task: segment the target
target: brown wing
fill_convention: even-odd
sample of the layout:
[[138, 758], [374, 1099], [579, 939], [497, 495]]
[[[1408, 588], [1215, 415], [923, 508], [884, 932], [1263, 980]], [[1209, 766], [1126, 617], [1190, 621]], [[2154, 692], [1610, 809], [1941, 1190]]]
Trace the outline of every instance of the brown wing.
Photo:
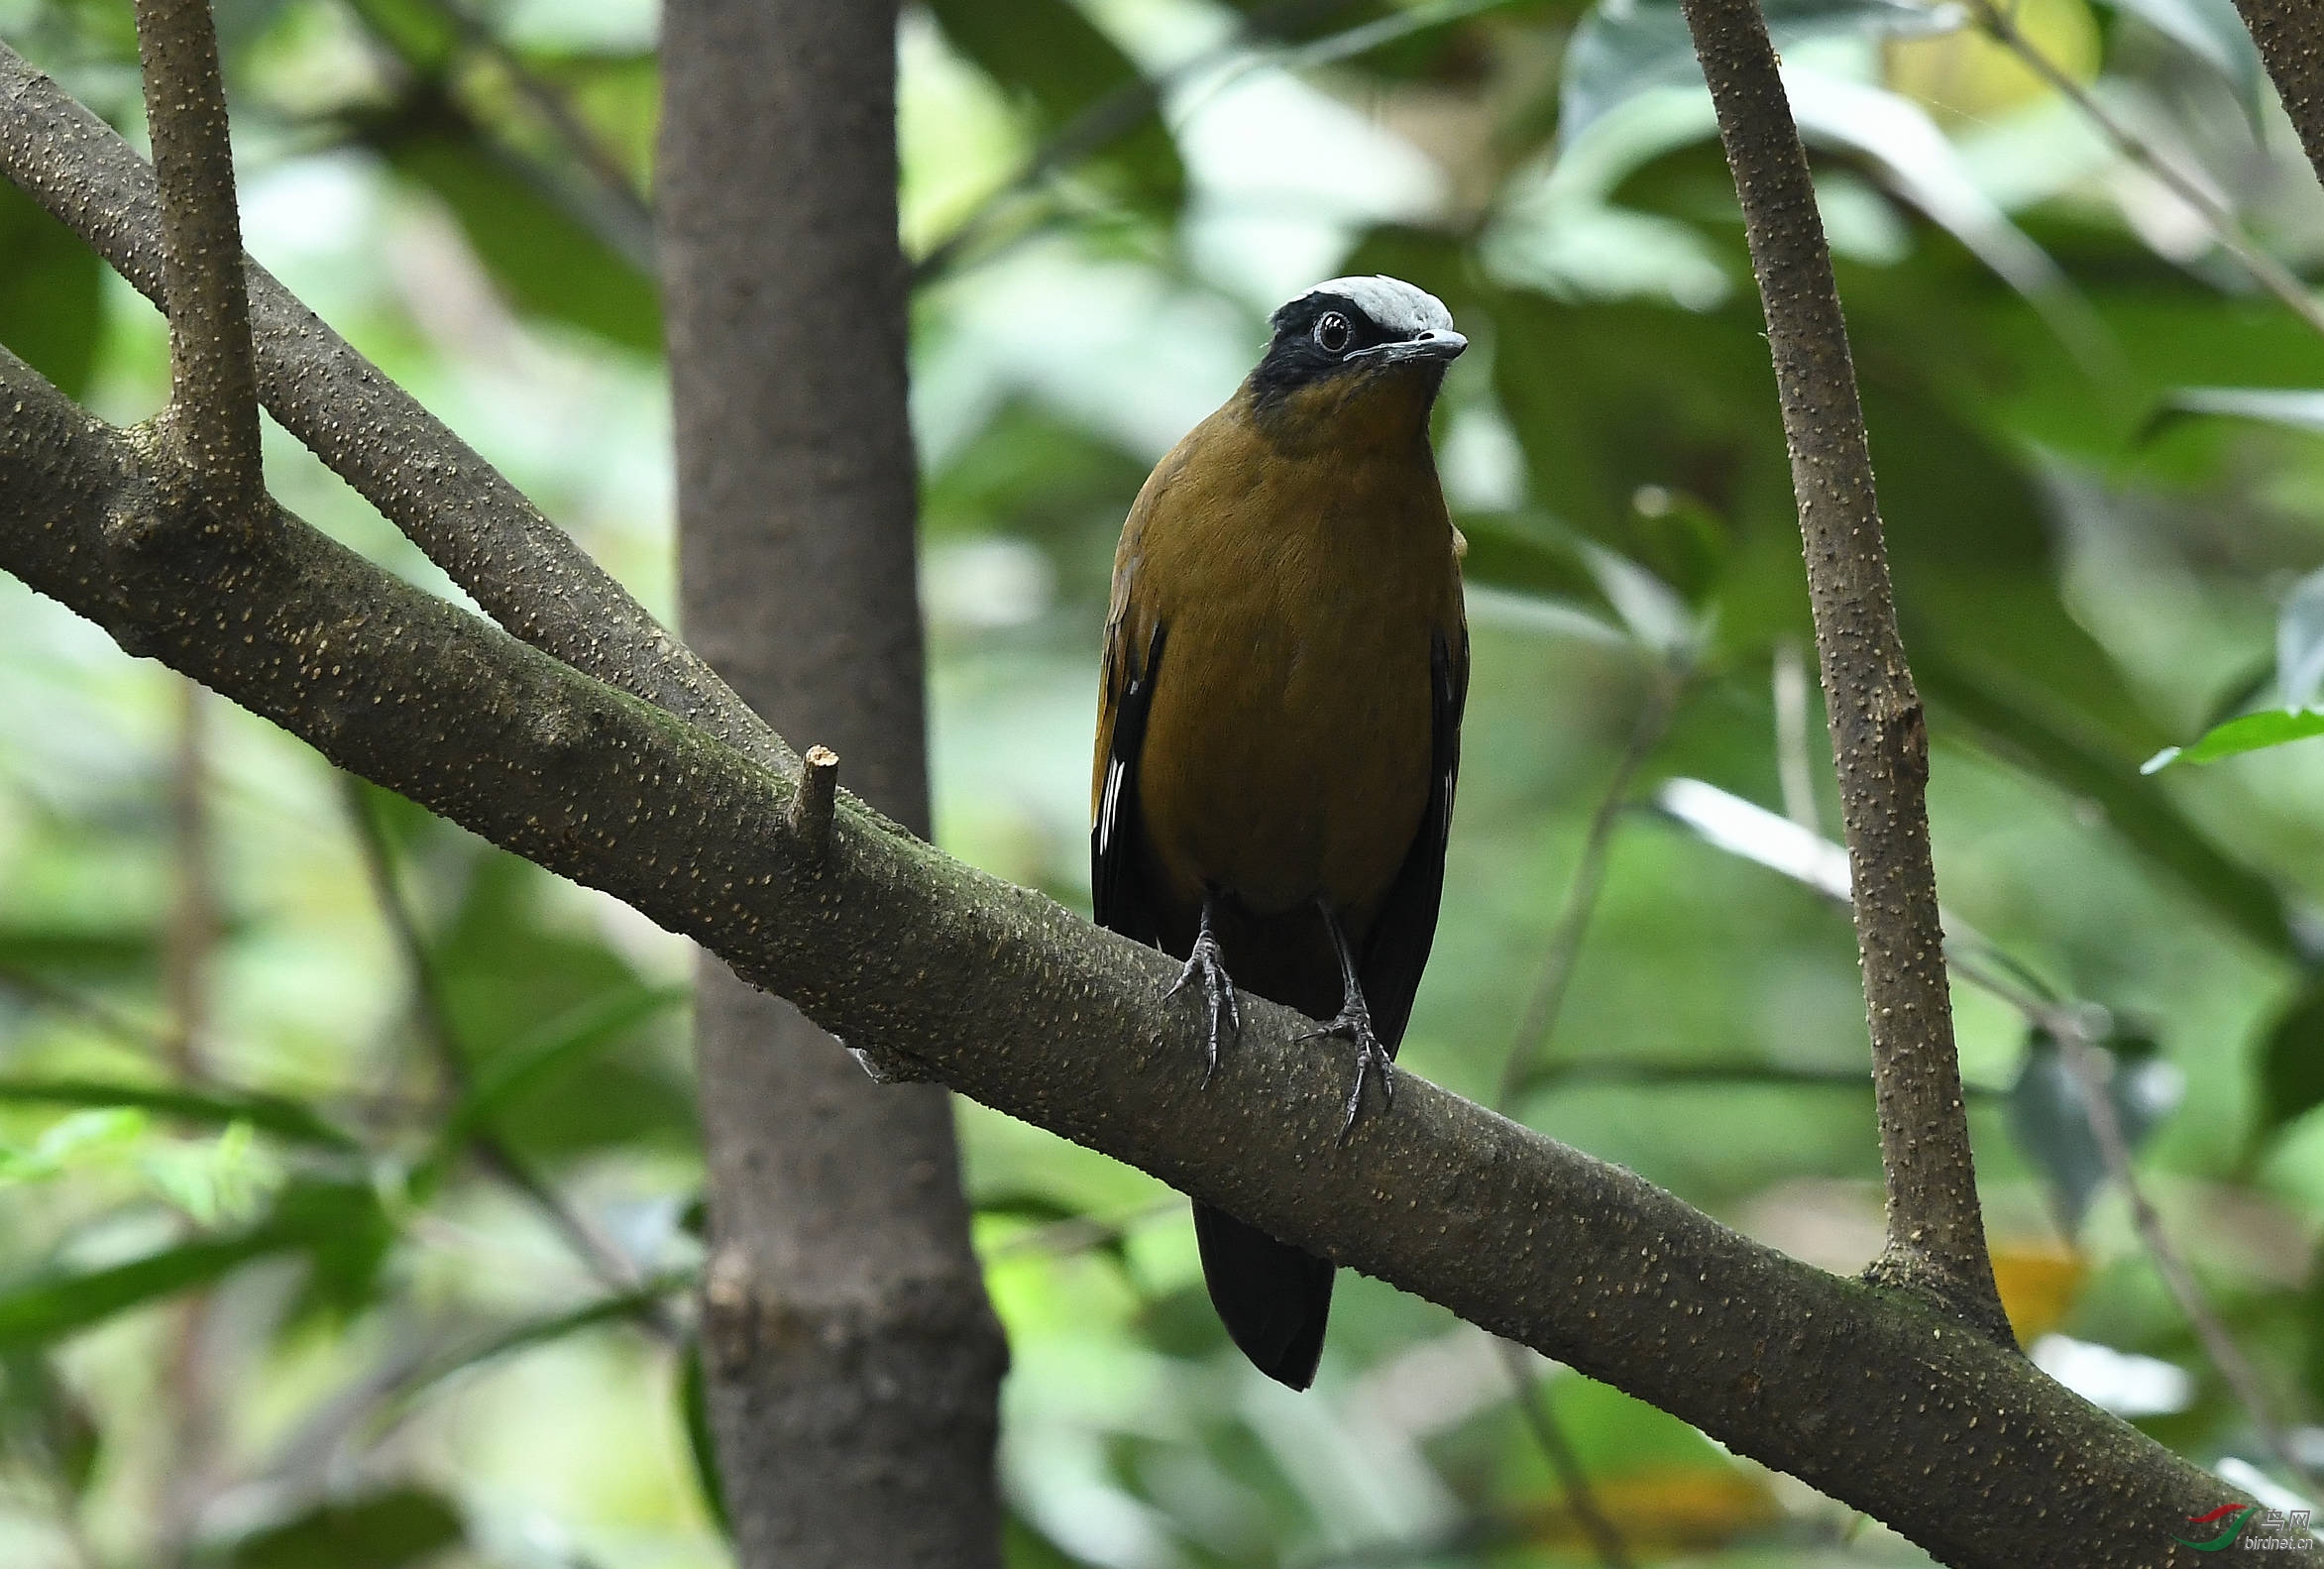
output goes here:
[[1369, 932], [1361, 961], [1361, 978], [1377, 1032], [1392, 1052], [1401, 1041], [1431, 949], [1441, 901], [1445, 859], [1458, 777], [1460, 732], [1469, 679], [1469, 639], [1465, 623], [1457, 628], [1457, 651], [1443, 631], [1436, 634], [1431, 646], [1431, 788], [1420, 829]]

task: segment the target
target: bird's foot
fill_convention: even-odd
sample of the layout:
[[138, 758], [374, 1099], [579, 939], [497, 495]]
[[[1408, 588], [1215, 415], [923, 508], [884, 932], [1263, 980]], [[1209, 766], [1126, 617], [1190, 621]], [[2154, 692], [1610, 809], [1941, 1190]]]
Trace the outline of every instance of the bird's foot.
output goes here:
[[1197, 937], [1179, 976], [1163, 996], [1165, 1002], [1198, 980], [1207, 1006], [1206, 1064], [1202, 1083], [1206, 1088], [1218, 1065], [1223, 1020], [1229, 1037], [1239, 1037], [1242, 1022], [1236, 989], [1225, 968], [1220, 945], [1206, 928]]
[[1339, 1144], [1345, 1147], [1360, 1114], [1367, 1079], [1377, 1071], [1385, 1105], [1392, 1106], [1394, 1091], [1394, 1068], [1391, 1055], [1375, 1031], [1368, 1006], [1359, 994], [1353, 994], [1336, 1017], [1318, 1029], [1307, 1033], [1302, 1039], [1337, 1038], [1351, 1041], [1357, 1049], [1357, 1073], [1349, 1094]]

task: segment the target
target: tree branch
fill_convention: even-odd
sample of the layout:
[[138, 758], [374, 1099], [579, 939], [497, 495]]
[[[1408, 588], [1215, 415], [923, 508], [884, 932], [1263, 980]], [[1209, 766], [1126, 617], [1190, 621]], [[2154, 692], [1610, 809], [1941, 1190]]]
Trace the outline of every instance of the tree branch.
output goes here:
[[1654, 1186], [1407, 1074], [1395, 1106], [1339, 1148], [1340, 1097], [1298, 1015], [1250, 998], [1242, 1044], [1205, 1090], [1197, 1023], [1156, 1003], [1175, 969], [1162, 956], [941, 855], [842, 799], [822, 861], [810, 869], [786, 828], [793, 783], [648, 705], [580, 675], [270, 508], [213, 531], [171, 526], [168, 496], [132, 440], [83, 414], [11, 355], [0, 354], [0, 566], [101, 623], [128, 649], [161, 658], [308, 739], [331, 758], [697, 941], [850, 1043], [909, 1052], [950, 1086], [1249, 1217], [1272, 1234], [1404, 1288], [1634, 1395], [1890, 1523], [1952, 1565], [2194, 1565], [2169, 1529], [2229, 1499], [2232, 1490], [1912, 1296], [1833, 1277], [1738, 1236]]
[[1854, 889], [1853, 914], [1864, 980], [1888, 1203], [1887, 1241], [1868, 1279], [1925, 1290], [2004, 1344], [2013, 1344], [1986, 1249], [1953, 1036], [1925, 798], [1929, 753], [1925, 719], [1898, 632], [1867, 441], [1845, 328], [1807, 162], [1757, 0], [1684, 0], [1684, 12], [1715, 101], [1722, 145], [1735, 179], [1768, 327], [1802, 526], [1823, 682], [1827, 701]]
[[2319, 179], [2324, 181], [2324, 12], [2311, 0], [2235, 0]]
[[257, 390], [225, 95], [208, 0], [135, 0], [135, 17], [148, 118], [161, 188], [164, 293], [170, 331], [171, 396], [163, 427], [206, 493], [225, 505], [250, 505], [263, 496]]
[[[782, 741], [706, 664], [667, 632], [627, 592], [477, 453], [341, 338], [262, 268], [246, 260], [260, 397], [278, 422], [387, 516], [509, 632], [586, 673], [667, 708], [762, 762], [796, 768], [796, 760]], [[16, 54], [0, 45], [0, 171], [75, 232], [149, 298], [164, 298], [162, 219], [153, 170], [108, 127]]]

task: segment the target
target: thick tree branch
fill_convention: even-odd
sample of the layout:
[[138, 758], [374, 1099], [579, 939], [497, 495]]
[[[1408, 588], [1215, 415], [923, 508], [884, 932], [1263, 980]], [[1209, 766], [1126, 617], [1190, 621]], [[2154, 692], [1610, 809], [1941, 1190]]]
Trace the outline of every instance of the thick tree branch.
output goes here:
[[1898, 632], [1868, 447], [1848, 342], [1809, 168], [1757, 0], [1684, 0], [1685, 15], [1714, 97], [1723, 149], [1735, 179], [1768, 328], [1801, 521], [1824, 687], [1826, 695], [1854, 890], [1853, 911], [1865, 987], [1888, 1204], [1887, 1242], [1870, 1278], [1926, 1290], [2006, 1344], [2010, 1339], [1986, 1249], [1954, 1041], [1925, 798], [1929, 755], [1925, 718]]
[[1648, 1183], [1408, 1075], [1396, 1103], [1340, 1149], [1338, 1080], [1289, 1011], [1251, 998], [1242, 1043], [1206, 1090], [1197, 1025], [1156, 1003], [1174, 970], [1162, 956], [951, 860], [842, 800], [821, 862], [809, 865], [786, 826], [793, 783], [658, 710], [576, 673], [272, 510], [219, 530], [177, 526], [134, 443], [80, 412], [13, 357], [0, 354], [0, 566], [103, 624], [126, 648], [164, 659], [311, 741], [333, 759], [695, 939], [851, 1044], [911, 1053], [952, 1087], [1248, 1216], [1273, 1234], [1402, 1287], [1633, 1394], [1877, 1516], [1954, 1565], [2194, 1565], [2169, 1530], [2230, 1499], [2229, 1488], [2052, 1383], [2020, 1357], [1900, 1293], [1829, 1276], [1738, 1236]]
[[2235, 0], [2319, 179], [2324, 181], [2324, 10], [2312, 0]]
[[166, 310], [170, 326], [171, 397], [163, 426], [205, 492], [226, 505], [252, 505], [263, 494], [257, 390], [225, 95], [209, 0], [137, 0], [134, 6], [148, 119], [160, 181]]
[[[663, 706], [763, 762], [796, 767], [787, 746], [703, 661], [671, 636], [629, 594], [486, 461], [319, 319], [264, 269], [246, 260], [260, 397], [278, 422], [387, 516], [511, 633], [593, 676]], [[165, 298], [161, 214], [153, 170], [107, 126], [19, 56], [0, 45], [0, 171], [64, 223], [151, 299]]]

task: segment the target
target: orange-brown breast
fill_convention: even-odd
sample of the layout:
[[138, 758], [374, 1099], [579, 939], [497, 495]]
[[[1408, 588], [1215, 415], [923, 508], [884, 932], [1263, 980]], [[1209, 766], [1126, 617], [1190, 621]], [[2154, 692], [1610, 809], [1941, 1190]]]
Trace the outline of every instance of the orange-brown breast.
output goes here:
[[1156, 470], [1126, 525], [1115, 569], [1121, 646], [1142, 651], [1157, 618], [1168, 627], [1138, 769], [1148, 856], [1167, 903], [1189, 916], [1208, 882], [1259, 916], [1290, 911], [1322, 896], [1344, 911], [1358, 941], [1415, 838], [1431, 786], [1431, 636], [1458, 646], [1462, 615], [1455, 542], [1421, 425], [1399, 441], [1328, 439], [1291, 451], [1251, 422], [1240, 398], [1199, 426]]

